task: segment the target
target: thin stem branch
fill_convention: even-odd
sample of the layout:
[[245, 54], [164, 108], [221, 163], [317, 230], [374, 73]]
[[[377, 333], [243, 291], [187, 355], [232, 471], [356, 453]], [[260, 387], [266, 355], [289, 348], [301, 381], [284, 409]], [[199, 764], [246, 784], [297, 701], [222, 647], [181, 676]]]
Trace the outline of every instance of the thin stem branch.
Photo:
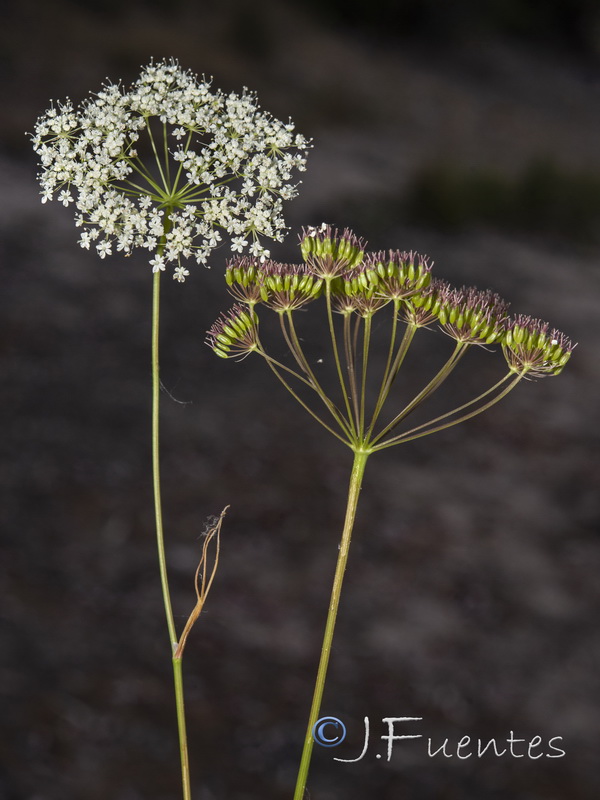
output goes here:
[[[145, 167], [145, 166], [137, 157], [134, 159], [129, 159], [128, 162], [133, 169], [147, 182], [154, 192], [153, 198], [160, 201], [163, 199], [164, 193], [159, 184], [154, 179]], [[130, 179], [124, 179], [124, 182], [137, 187], [144, 194], [148, 194], [148, 189], [137, 185]], [[139, 169], [141, 165], [144, 169]]]
[[331, 279], [326, 279], [325, 282], [326, 295], [327, 315], [330, 334], [335, 363], [341, 390], [346, 408], [347, 419], [350, 425], [353, 435], [356, 436], [357, 432], [353, 418], [345, 380], [342, 369], [339, 354], [333, 316], [331, 300]]
[[[179, 193], [180, 201], [185, 202], [192, 203], [196, 200], [201, 198], [216, 187], [223, 186], [236, 180], [240, 177], [236, 173], [230, 177], [212, 184], [208, 187], [201, 189], [195, 184], [187, 184]], [[234, 197], [241, 197], [242, 193], [236, 193]]]
[[309, 377], [312, 387], [326, 406], [337, 423], [344, 432], [350, 434], [351, 428], [350, 422], [347, 422], [343, 415], [333, 402], [327, 395], [321, 386], [308, 362], [299, 340], [293, 320], [292, 312], [288, 311], [286, 316], [289, 327], [289, 337], [281, 314], [280, 319], [283, 333], [287, 344], [299, 365]]
[[355, 424], [358, 428], [360, 415], [355, 368], [355, 355], [352, 341], [351, 324], [351, 311], [344, 313], [343, 327], [344, 347], [345, 356], [348, 370]]
[[[177, 192], [177, 188], [179, 183], [180, 177], [183, 170], [183, 159], [181, 159], [174, 179], [172, 189], [173, 193]], [[192, 139], [192, 131], [189, 131], [186, 140], [184, 147], [184, 153], [187, 153], [190, 144]]]
[[259, 351], [265, 358], [269, 367], [284, 386], [303, 408], [318, 422], [327, 430], [339, 440], [348, 446], [349, 441], [340, 435], [317, 415], [300, 397], [282, 376], [272, 362], [274, 361], [263, 352]]
[[439, 388], [448, 377], [456, 366], [468, 347], [468, 344], [458, 341], [451, 355], [445, 363], [420, 393], [413, 398], [405, 407], [374, 439], [373, 443], [379, 442], [386, 434], [390, 432], [419, 405]]
[[130, 166], [157, 189], [157, 191], [161, 191], [159, 185], [154, 180], [151, 173], [141, 159], [137, 155], [133, 157], [127, 156], [126, 159]]
[[[411, 441], [453, 426], [465, 421], [479, 414], [493, 406], [508, 394], [526, 374], [526, 370], [517, 375], [509, 385], [492, 399], [478, 408], [450, 422], [410, 435], [411, 431], [396, 436], [379, 445], [373, 446], [373, 451], [384, 449], [393, 445], [406, 442]], [[460, 407], [439, 418], [446, 417], [458, 412]], [[432, 424], [437, 420], [433, 420], [424, 425]], [[416, 427], [414, 431], [419, 430]], [[500, 383], [504, 382], [504, 378]], [[421, 428], [426, 426], [418, 426]], [[470, 405], [470, 403], [464, 405]]]
[[167, 181], [167, 185], [170, 185], [170, 160], [168, 148], [168, 138], [166, 122], [163, 122], [163, 153], [165, 164], [166, 175]]
[[505, 376], [484, 392], [483, 392], [475, 398], [450, 411], [417, 426], [398, 435], [403, 437], [410, 434], [414, 433], [454, 415], [460, 412], [482, 400], [493, 392], [501, 387], [514, 373], [510, 371]]
[[397, 298], [393, 298], [393, 315], [388, 354], [382, 380], [382, 383], [376, 406], [376, 411], [380, 404], [384, 386], [386, 385], [390, 371], [396, 341], [400, 300]]
[[310, 380], [276, 359], [267, 354], [262, 347], [257, 352], [278, 368], [285, 371], [314, 391], [314, 387]]
[[[416, 333], [417, 326], [409, 324], [406, 328], [399, 346], [393, 361], [390, 365], [388, 360], [377, 401], [368, 431], [368, 437], [370, 438], [389, 394], [393, 383], [400, 369]], [[393, 351], [393, 343], [391, 343], [390, 356]]]
[[161, 161], [160, 160], [152, 132], [150, 123], [146, 119], [146, 126], [149, 136], [156, 163], [162, 180], [164, 189], [167, 194], [169, 193], [169, 186], [164, 174]]
[[313, 747], [313, 728], [319, 716], [328, 666], [343, 582], [362, 481], [367, 460], [370, 451], [354, 450], [354, 459], [349, 486], [345, 520], [341, 539], [325, 629], [316, 681], [297, 780], [293, 800], [303, 800]]
[[362, 362], [361, 367], [361, 380], [360, 405], [359, 436], [363, 436], [364, 432], [365, 422], [366, 390], [367, 371], [368, 363], [370, 341], [372, 322], [372, 315], [367, 315], [364, 319], [363, 346]]

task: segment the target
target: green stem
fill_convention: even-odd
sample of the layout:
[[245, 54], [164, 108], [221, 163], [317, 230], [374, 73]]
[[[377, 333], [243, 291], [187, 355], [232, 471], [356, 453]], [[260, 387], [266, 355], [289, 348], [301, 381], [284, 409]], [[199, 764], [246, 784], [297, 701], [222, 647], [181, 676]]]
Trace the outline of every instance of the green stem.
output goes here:
[[388, 377], [390, 373], [396, 340], [400, 301], [398, 298], [394, 298], [393, 303], [393, 316], [389, 348], [380, 391], [376, 405], [376, 412], [382, 402], [382, 395], [387, 382]]
[[[284, 386], [296, 400], [310, 415], [326, 429], [339, 440], [345, 444], [348, 444], [348, 440], [341, 436], [318, 416], [300, 397], [278, 371], [278, 368], [273, 364], [277, 363], [262, 350], [257, 351], [265, 358], [269, 367]], [[346, 433], [345, 429], [343, 428], [344, 433]]]
[[[518, 383], [526, 375], [526, 369], [516, 376], [506, 388], [491, 400], [478, 408], [450, 422], [409, 435], [410, 431], [406, 432], [373, 447], [373, 451], [380, 450], [401, 443], [408, 442], [448, 428], [470, 419], [488, 409], [505, 397]], [[439, 418], [441, 419], [459, 411], [461, 409], [454, 409], [454, 411]], [[436, 421], [433, 420], [425, 425], [431, 424]], [[415, 431], [426, 426], [419, 426]]]
[[163, 122], [163, 155], [165, 163], [166, 172], [167, 184], [170, 185], [170, 160], [168, 148], [167, 133], [167, 129], [166, 122]]
[[[134, 159], [128, 159], [128, 162], [133, 169], [151, 186], [158, 196], [162, 195], [162, 191], [159, 185], [152, 177], [143, 163], [137, 157]], [[142, 193], [146, 194], [148, 190], [141, 187], [139, 187]], [[131, 181], [126, 181], [132, 185], [138, 186]]]
[[[377, 421], [389, 394], [393, 383], [402, 365], [417, 330], [417, 327], [409, 324], [406, 328], [392, 364], [388, 357], [388, 364], [386, 368], [375, 408], [368, 431], [369, 440], [375, 427]], [[393, 342], [391, 344], [390, 353], [392, 352]]]
[[312, 729], [319, 716], [332, 643], [343, 581], [361, 486], [367, 459], [371, 451], [355, 449], [353, 465], [349, 485], [346, 515], [342, 534], [323, 641], [311, 708], [293, 800], [303, 800], [313, 747]]
[[453, 352], [447, 361], [421, 392], [373, 439], [373, 443], [375, 444], [382, 440], [385, 435], [390, 432], [419, 405], [439, 388], [441, 385], [449, 376], [459, 362], [469, 346], [469, 343], [457, 342]]
[[326, 278], [325, 283], [326, 295], [327, 315], [333, 353], [340, 386], [344, 401], [346, 413], [350, 428], [353, 434], [357, 433], [350, 404], [346, 382], [343, 373], [340, 360], [334, 323], [331, 299], [331, 278]]
[[371, 331], [372, 315], [368, 314], [364, 319], [363, 346], [361, 377], [360, 408], [359, 435], [362, 437], [364, 433], [365, 423], [366, 390], [367, 370]]
[[355, 424], [358, 428], [360, 414], [356, 380], [354, 350], [352, 345], [351, 326], [351, 312], [344, 312], [343, 326], [344, 348], [352, 397], [352, 402], [354, 413]]
[[174, 679], [176, 703], [178, 728], [180, 747], [180, 753], [183, 793], [183, 800], [191, 800], [191, 793], [189, 763], [184, 703], [184, 696], [182, 672], [182, 657], [172, 659]]
[[[162, 515], [160, 472], [159, 427], [160, 393], [159, 358], [160, 281], [160, 270], [154, 274], [153, 289], [152, 333], [152, 457], [154, 500], [158, 557], [163, 599], [172, 655], [176, 650], [178, 643], [172, 608], [168, 581]], [[182, 773], [183, 800], [191, 800], [191, 796], [186, 727], [183, 698], [183, 691], [181, 667], [181, 658], [172, 659], [175, 686], [176, 706]], [[159, 246], [159, 252], [163, 249], [166, 236], [166, 230]]]
[[165, 177], [162, 166], [155, 143], [150, 123], [146, 118], [146, 125], [155, 159], [165, 192], [165, 193], [169, 194], [169, 186], [168, 182]]
[[298, 364], [308, 376], [312, 387], [326, 406], [342, 430], [350, 432], [350, 423], [346, 424], [346, 421], [342, 413], [329, 398], [322, 388], [307, 360], [303, 350], [293, 322], [292, 311], [287, 311], [286, 316], [290, 331], [289, 336], [285, 327], [284, 317], [280, 313], [280, 321], [284, 337], [289, 348]]
[[509, 371], [504, 377], [491, 387], [473, 399], [437, 417], [406, 431], [393, 438], [402, 438], [417, 432], [445, 419], [451, 417], [482, 400], [501, 387], [514, 373]]
[[159, 361], [159, 329], [160, 307], [160, 270], [154, 274], [153, 287], [152, 342], [152, 457], [154, 500], [159, 566], [163, 598], [168, 629], [171, 646], [174, 650], [177, 644], [177, 637], [171, 603], [168, 581], [165, 550], [162, 514], [159, 443], [159, 414], [160, 392]]

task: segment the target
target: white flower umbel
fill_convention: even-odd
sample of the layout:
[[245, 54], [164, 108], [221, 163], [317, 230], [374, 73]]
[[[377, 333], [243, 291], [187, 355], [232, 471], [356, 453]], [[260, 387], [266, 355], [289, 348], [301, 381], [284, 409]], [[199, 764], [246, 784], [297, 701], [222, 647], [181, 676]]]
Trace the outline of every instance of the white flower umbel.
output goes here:
[[175, 60], [148, 65], [128, 91], [118, 84], [109, 84], [77, 108], [69, 100], [52, 106], [37, 122], [32, 139], [42, 167], [39, 178], [43, 203], [56, 196], [63, 205], [75, 204], [77, 226], [84, 228], [79, 241], [86, 250], [93, 243], [102, 259], [116, 250], [127, 254], [138, 247], [150, 250], [152, 271], [164, 270], [166, 263], [174, 263], [174, 278], [182, 283], [189, 274], [180, 261], [192, 258], [202, 265], [226, 232], [236, 252], [248, 249], [255, 256], [268, 258], [269, 252], [261, 243], [261, 237], [280, 240], [285, 229], [281, 201], [295, 197], [298, 187], [291, 182], [294, 170], [304, 171], [308, 141], [294, 130], [293, 122], [284, 123], [259, 109], [255, 95], [244, 88], [242, 94], [225, 94], [211, 88], [210, 82], [181, 69]]

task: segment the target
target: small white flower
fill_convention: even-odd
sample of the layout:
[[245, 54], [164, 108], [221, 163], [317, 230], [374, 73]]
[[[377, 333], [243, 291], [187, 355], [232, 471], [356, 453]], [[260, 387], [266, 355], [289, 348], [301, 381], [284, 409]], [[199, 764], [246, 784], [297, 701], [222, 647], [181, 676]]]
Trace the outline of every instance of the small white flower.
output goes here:
[[108, 255], [112, 254], [111, 242], [107, 239], [105, 239], [96, 246], [96, 249], [100, 258], [104, 259]]
[[182, 283], [189, 274], [189, 271], [181, 266], [177, 266], [174, 271], [173, 278], [174, 279]]
[[159, 271], [165, 271], [165, 265], [163, 257], [157, 254], [154, 259], [149, 262], [152, 267], [152, 272], [155, 273]]
[[[260, 257], [264, 261], [268, 257], [269, 251], [266, 251], [258, 241], [254, 241], [250, 247], [249, 251], [253, 256]], [[265, 257], [265, 253], [267, 254]]]
[[58, 200], [65, 206], [67, 206], [74, 201], [71, 195], [68, 190], [64, 190], [59, 193]]
[[242, 237], [232, 237], [231, 251], [236, 252], [243, 252], [243, 249], [248, 245], [248, 241]]

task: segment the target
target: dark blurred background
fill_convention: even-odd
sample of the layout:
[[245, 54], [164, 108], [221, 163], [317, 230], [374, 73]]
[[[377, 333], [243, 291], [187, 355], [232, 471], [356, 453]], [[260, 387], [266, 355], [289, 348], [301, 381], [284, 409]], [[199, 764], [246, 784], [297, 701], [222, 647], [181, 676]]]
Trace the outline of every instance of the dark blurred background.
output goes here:
[[[5, 800], [171, 800], [179, 796], [178, 756], [168, 646], [155, 557], [149, 450], [151, 279], [144, 257], [100, 259], [79, 248], [71, 212], [56, 204], [40, 205], [27, 132], [52, 98], [79, 101], [109, 78], [130, 83], [150, 58], [175, 57], [225, 90], [255, 89], [263, 107], [315, 139], [301, 193], [286, 212], [291, 229], [325, 220], [353, 227], [375, 248], [416, 248], [432, 256], [439, 277], [495, 289], [513, 302], [513, 310], [546, 319], [580, 343], [563, 375], [521, 386], [501, 405], [465, 425], [378, 455], [368, 466], [322, 712], [345, 720], [349, 740], [337, 750], [315, 749], [309, 785], [312, 800], [506, 800], [591, 800], [600, 794], [600, 709], [598, 428], [600, 253], [600, 6], [595, 0], [510, 0], [437, 3], [427, 0], [217, 1], [25, 0], [1, 6], [0, 173], [2, 488], [0, 675], [0, 799]], [[212, 270], [195, 268], [184, 286], [164, 280], [162, 347], [164, 502], [175, 613], [181, 626], [194, 602], [192, 581], [206, 517], [232, 504], [223, 529], [221, 566], [207, 606], [189, 641], [185, 663], [194, 800], [282, 800], [292, 795], [330, 589], [351, 455], [317, 429], [257, 361], [222, 362], [203, 345], [204, 332], [229, 301], [222, 278], [225, 249], [212, 257]], [[564, 758], [428, 758], [425, 739], [397, 743], [391, 763], [375, 759], [384, 716], [421, 716], [411, 731], [454, 746], [463, 736], [530, 739], [561, 736]], [[501, 355], [472, 356], [444, 396], [489, 385]], [[431, 353], [409, 363], [413, 381], [423, 386], [444, 336], [430, 334]], [[371, 719], [373, 748], [358, 764], [334, 762], [360, 752], [364, 715]], [[281, 260], [296, 258], [294, 233], [272, 253]]]

